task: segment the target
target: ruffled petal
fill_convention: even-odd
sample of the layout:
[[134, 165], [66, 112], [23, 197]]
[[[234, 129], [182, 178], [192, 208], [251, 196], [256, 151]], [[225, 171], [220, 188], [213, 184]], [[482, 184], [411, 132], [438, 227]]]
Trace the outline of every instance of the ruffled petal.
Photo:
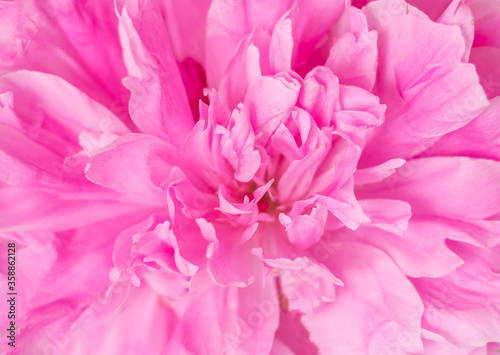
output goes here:
[[371, 246], [350, 242], [339, 242], [325, 263], [329, 269], [343, 281], [344, 286], [337, 289], [337, 297], [335, 302], [322, 304], [310, 315], [304, 315], [302, 319], [305, 327], [310, 333], [310, 338], [318, 347], [320, 353], [352, 353], [375, 354], [386, 351], [394, 346], [405, 352], [420, 352], [423, 346], [420, 337], [420, 319], [424, 308], [413, 286], [384, 253]]
[[[132, 119], [143, 132], [163, 138], [177, 146], [181, 146], [194, 123], [186, 93], [183, 87], [182, 80], [173, 55], [161, 13], [156, 2], [133, 0], [125, 0], [116, 2], [120, 16], [120, 36], [124, 51], [124, 56], [130, 76], [123, 83], [132, 93], [129, 106]], [[163, 43], [166, 47], [159, 48], [158, 43]]]

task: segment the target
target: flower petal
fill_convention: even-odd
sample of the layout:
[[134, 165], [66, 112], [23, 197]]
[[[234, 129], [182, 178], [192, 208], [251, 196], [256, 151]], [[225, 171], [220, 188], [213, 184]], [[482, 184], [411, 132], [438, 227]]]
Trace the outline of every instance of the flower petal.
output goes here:
[[[407, 158], [418, 154], [437, 141], [439, 137], [466, 125], [487, 107], [488, 103], [473, 66], [461, 62], [465, 47], [464, 41], [457, 26], [448, 26], [431, 22], [426, 16], [415, 8], [408, 7], [404, 1], [385, 0], [371, 3], [364, 9], [370, 28], [378, 31], [379, 64], [378, 81], [374, 91], [388, 107], [385, 122], [372, 136], [361, 158], [361, 167], [378, 164], [391, 158]], [[427, 48], [422, 52], [421, 47]]]
[[[162, 17], [156, 2], [149, 1], [145, 2], [137, 0], [124, 0], [119, 2], [118, 10], [120, 14], [120, 32], [122, 44], [126, 49], [125, 58], [130, 75], [123, 83], [131, 91], [130, 110], [132, 119], [143, 132], [163, 138], [180, 147], [194, 124], [190, 107], [180, 74], [175, 61]], [[158, 47], [158, 43], [163, 43], [162, 49]]]
[[303, 315], [303, 324], [310, 333], [310, 338], [323, 354], [337, 353], [376, 354], [390, 351], [392, 345], [405, 352], [422, 352], [422, 343], [420, 337], [420, 318], [423, 311], [423, 306], [415, 290], [411, 284], [384, 253], [371, 246], [346, 241], [339, 243], [326, 262], [327, 267], [344, 282], [344, 286], [337, 289], [337, 297], [335, 302], [322, 304], [310, 315]]

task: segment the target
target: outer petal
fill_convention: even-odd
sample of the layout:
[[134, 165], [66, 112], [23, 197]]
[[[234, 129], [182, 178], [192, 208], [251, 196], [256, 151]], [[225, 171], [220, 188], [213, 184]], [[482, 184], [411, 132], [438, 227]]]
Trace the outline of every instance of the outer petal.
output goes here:
[[459, 26], [465, 43], [465, 51], [462, 59], [466, 63], [469, 59], [470, 52], [474, 38], [474, 18], [470, 8], [465, 3], [460, 0], [453, 0], [448, 7], [439, 18], [437, 22], [449, 25], [455, 25]]
[[[58, 333], [60, 344], [69, 338], [69, 345], [65, 346], [60, 354], [79, 354], [96, 352], [104, 354], [117, 355], [147, 352], [151, 354], [160, 354], [164, 349], [169, 338], [173, 333], [178, 317], [174, 309], [149, 287], [141, 286], [140, 288], [132, 290], [127, 298], [127, 305], [125, 309], [116, 311], [123, 297], [115, 287], [108, 298], [101, 297], [96, 299], [82, 314], [75, 322], [67, 333]], [[154, 334], [161, 334], [161, 336], [151, 336]]]
[[[409, 6], [408, 15], [405, 1], [397, 1], [390, 4], [388, 0], [370, 3], [364, 10], [370, 27], [378, 31], [379, 39], [379, 68], [377, 85], [374, 90], [388, 106], [385, 123], [375, 132], [367, 146], [361, 159], [362, 166], [369, 166], [395, 157], [406, 158], [416, 155], [434, 143], [441, 136], [465, 125], [478, 115], [488, 104], [473, 66], [461, 63], [465, 45], [458, 27], [432, 23], [423, 13]], [[421, 47], [427, 48], [422, 52]], [[418, 57], [418, 62], [413, 61]]]
[[438, 355], [444, 354], [469, 355], [489, 355], [487, 351], [488, 351], [487, 346], [477, 348], [471, 347], [458, 347], [447, 341], [443, 338], [437, 334], [431, 332], [424, 329], [422, 332], [422, 336], [424, 345], [424, 352], [421, 354]]
[[492, 159], [500, 161], [500, 122], [498, 119], [498, 113], [500, 109], [500, 98], [496, 98], [491, 101], [490, 106], [480, 115], [467, 125], [456, 131], [450, 133], [444, 136], [433, 146], [428, 149], [424, 154], [426, 156], [451, 156], [455, 155], [476, 158], [481, 158]]
[[464, 264], [452, 273], [441, 278], [433, 279], [415, 279], [413, 282], [419, 293], [426, 307], [423, 319], [423, 326], [431, 331], [439, 334], [452, 343], [460, 347], [473, 346], [482, 346], [491, 341], [497, 341], [500, 337], [500, 305], [499, 292], [500, 288], [499, 259], [500, 247], [488, 249], [482, 249], [461, 243], [449, 243], [452, 250], [465, 260]]
[[[34, 141], [39, 143], [65, 157], [77, 153], [81, 150], [79, 138], [82, 133], [86, 132], [105, 133], [113, 135], [124, 134], [129, 131], [120, 120], [105, 107], [98, 103], [76, 88], [59, 77], [47, 74], [25, 71], [13, 72], [0, 76], [0, 93], [8, 93], [3, 95], [3, 105], [5, 115], [0, 116], [0, 121], [13, 127]], [[83, 147], [89, 151], [100, 148], [99, 144], [86, 140]]]
[[152, 206], [165, 206], [165, 195], [161, 190], [166, 188], [171, 168], [174, 161], [175, 148], [158, 138], [146, 135], [131, 134], [122, 137], [92, 156], [86, 171], [86, 175], [89, 180], [97, 184], [124, 194], [126, 200], [133, 201]]
[[[72, 229], [62, 232], [10, 233], [1, 235], [2, 246], [11, 241], [15, 241], [18, 261], [17, 280], [25, 280], [17, 283], [19, 302], [16, 315], [20, 332], [18, 340], [22, 349], [44, 352], [53, 352], [59, 350], [64, 354], [69, 342], [78, 333], [70, 326], [93, 302], [98, 297], [105, 300], [106, 291], [110, 283], [107, 271], [112, 267], [111, 255], [114, 238], [119, 231], [142, 218], [135, 213], [77, 229]], [[7, 275], [3, 271], [0, 276], [2, 287], [7, 288]]]
[[278, 325], [279, 313], [279, 305], [274, 283], [269, 281], [264, 286], [260, 280], [251, 286], [241, 289], [230, 287], [223, 288], [210, 286], [201, 290], [196, 294], [180, 321], [179, 325], [165, 350], [165, 354], [173, 353], [180, 354], [195, 354], [254, 353], [258, 354], [269, 353], [273, 342], [273, 335]]
[[441, 277], [451, 272], [464, 263], [463, 261], [446, 246], [445, 242], [455, 231], [451, 228], [444, 225], [437, 225], [441, 228], [436, 228], [436, 222], [423, 218], [412, 218], [407, 229], [402, 236], [398, 236], [382, 231], [376, 230], [370, 227], [361, 227], [356, 235], [351, 235], [352, 239], [363, 235], [363, 241], [384, 250], [394, 261], [405, 275], [412, 277]]
[[[3, 167], [0, 178], [3, 182], [0, 193], [3, 212], [0, 224], [4, 231], [56, 231], [83, 226], [137, 210], [137, 206], [125, 203], [117, 203], [118, 195], [88, 182], [84, 177], [84, 167], [88, 159], [88, 154], [119, 134], [128, 132], [123, 123], [105, 108], [61, 79], [47, 74], [22, 71], [2, 76], [0, 83], [2, 91], [13, 90], [1, 95], [2, 109], [0, 116], [2, 134], [0, 140], [0, 157]], [[66, 100], [54, 101], [54, 97], [64, 96]]]
[[[143, 132], [161, 137], [180, 147], [193, 126], [194, 122], [182, 80], [171, 50], [169, 41], [157, 2], [153, 1], [133, 0], [118, 1], [118, 9], [120, 13], [120, 32], [125, 58], [129, 72], [132, 76], [123, 82], [132, 93], [130, 104], [130, 110], [132, 118], [137, 125]], [[162, 43], [161, 49], [157, 43]]]
[[363, 200], [359, 201], [361, 207], [371, 221], [370, 225], [400, 236], [402, 236], [404, 232], [408, 227], [408, 222], [411, 216], [411, 206], [405, 202], [396, 200], [380, 199], [373, 200]]
[[116, 27], [118, 23], [115, 14], [113, 1], [92, 0], [84, 2], [72, 0], [62, 2], [57, 0], [23, 0], [14, 2], [3, 2], [1, 7], [0, 26], [7, 29], [3, 34], [0, 49], [7, 57], [0, 61], [0, 72], [13, 71], [23, 69], [34, 70], [59, 76], [107, 107], [133, 128], [126, 106], [129, 95], [120, 83], [126, 72]]
[[408, 201], [412, 207], [412, 214], [442, 216], [450, 218], [479, 220], [494, 216], [500, 212], [500, 163], [490, 160], [459, 157], [430, 157], [410, 160], [393, 175], [383, 182], [359, 190], [360, 195], [366, 197], [383, 197]]
[[330, 354], [338, 353], [363, 354], [377, 354], [391, 351], [416, 352], [423, 350], [420, 335], [420, 318], [423, 311], [423, 306], [413, 286], [400, 272], [387, 255], [373, 247], [357, 243], [341, 241], [325, 263], [344, 283], [344, 287], [338, 289], [336, 302], [324, 304], [315, 310], [312, 315], [302, 316], [303, 324], [310, 333], [310, 338], [318, 347], [321, 353]]

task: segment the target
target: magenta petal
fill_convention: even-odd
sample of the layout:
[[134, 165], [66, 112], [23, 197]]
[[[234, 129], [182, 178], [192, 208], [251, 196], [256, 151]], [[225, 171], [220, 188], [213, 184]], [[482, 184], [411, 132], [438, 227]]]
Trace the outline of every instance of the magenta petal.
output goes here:
[[[315, 355], [489, 355], [500, 351], [500, 74], [500, 0], [17, 0], [0, 2], [0, 246], [0, 290], [16, 292], [16, 348], [3, 351], [11, 354]], [[9, 302], [0, 302], [0, 326], [5, 343], [10, 332]], [[16, 272], [7, 253], [16, 248]]]
[[492, 99], [500, 95], [500, 70], [497, 64], [500, 59], [500, 47], [474, 47], [471, 52], [471, 56], [470, 60], [475, 66], [480, 79], [481, 84], [489, 98]]
[[165, 23], [167, 27], [173, 51], [177, 60], [182, 61], [190, 57], [202, 65], [205, 61], [205, 49], [204, 42], [206, 34], [206, 30], [208, 11], [212, 0], [192, 0], [188, 1], [166, 0], [163, 3], [166, 15]]

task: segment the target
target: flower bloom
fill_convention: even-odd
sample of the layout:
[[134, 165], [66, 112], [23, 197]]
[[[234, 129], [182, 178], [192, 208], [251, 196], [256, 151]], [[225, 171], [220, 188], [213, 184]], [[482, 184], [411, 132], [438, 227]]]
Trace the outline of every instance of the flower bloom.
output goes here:
[[[223, 0], [21, 0], [0, 2], [0, 241], [17, 244], [17, 348], [7, 347], [12, 354], [321, 354], [332, 355], [426, 354], [489, 355], [500, 349], [500, 172], [500, 0], [378, 1], [302, 0], [266, 1]], [[7, 290], [7, 271], [1, 270], [1, 290]], [[7, 317], [0, 316], [4, 336], [10, 324]], [[2, 302], [3, 316], [9, 304]]]

